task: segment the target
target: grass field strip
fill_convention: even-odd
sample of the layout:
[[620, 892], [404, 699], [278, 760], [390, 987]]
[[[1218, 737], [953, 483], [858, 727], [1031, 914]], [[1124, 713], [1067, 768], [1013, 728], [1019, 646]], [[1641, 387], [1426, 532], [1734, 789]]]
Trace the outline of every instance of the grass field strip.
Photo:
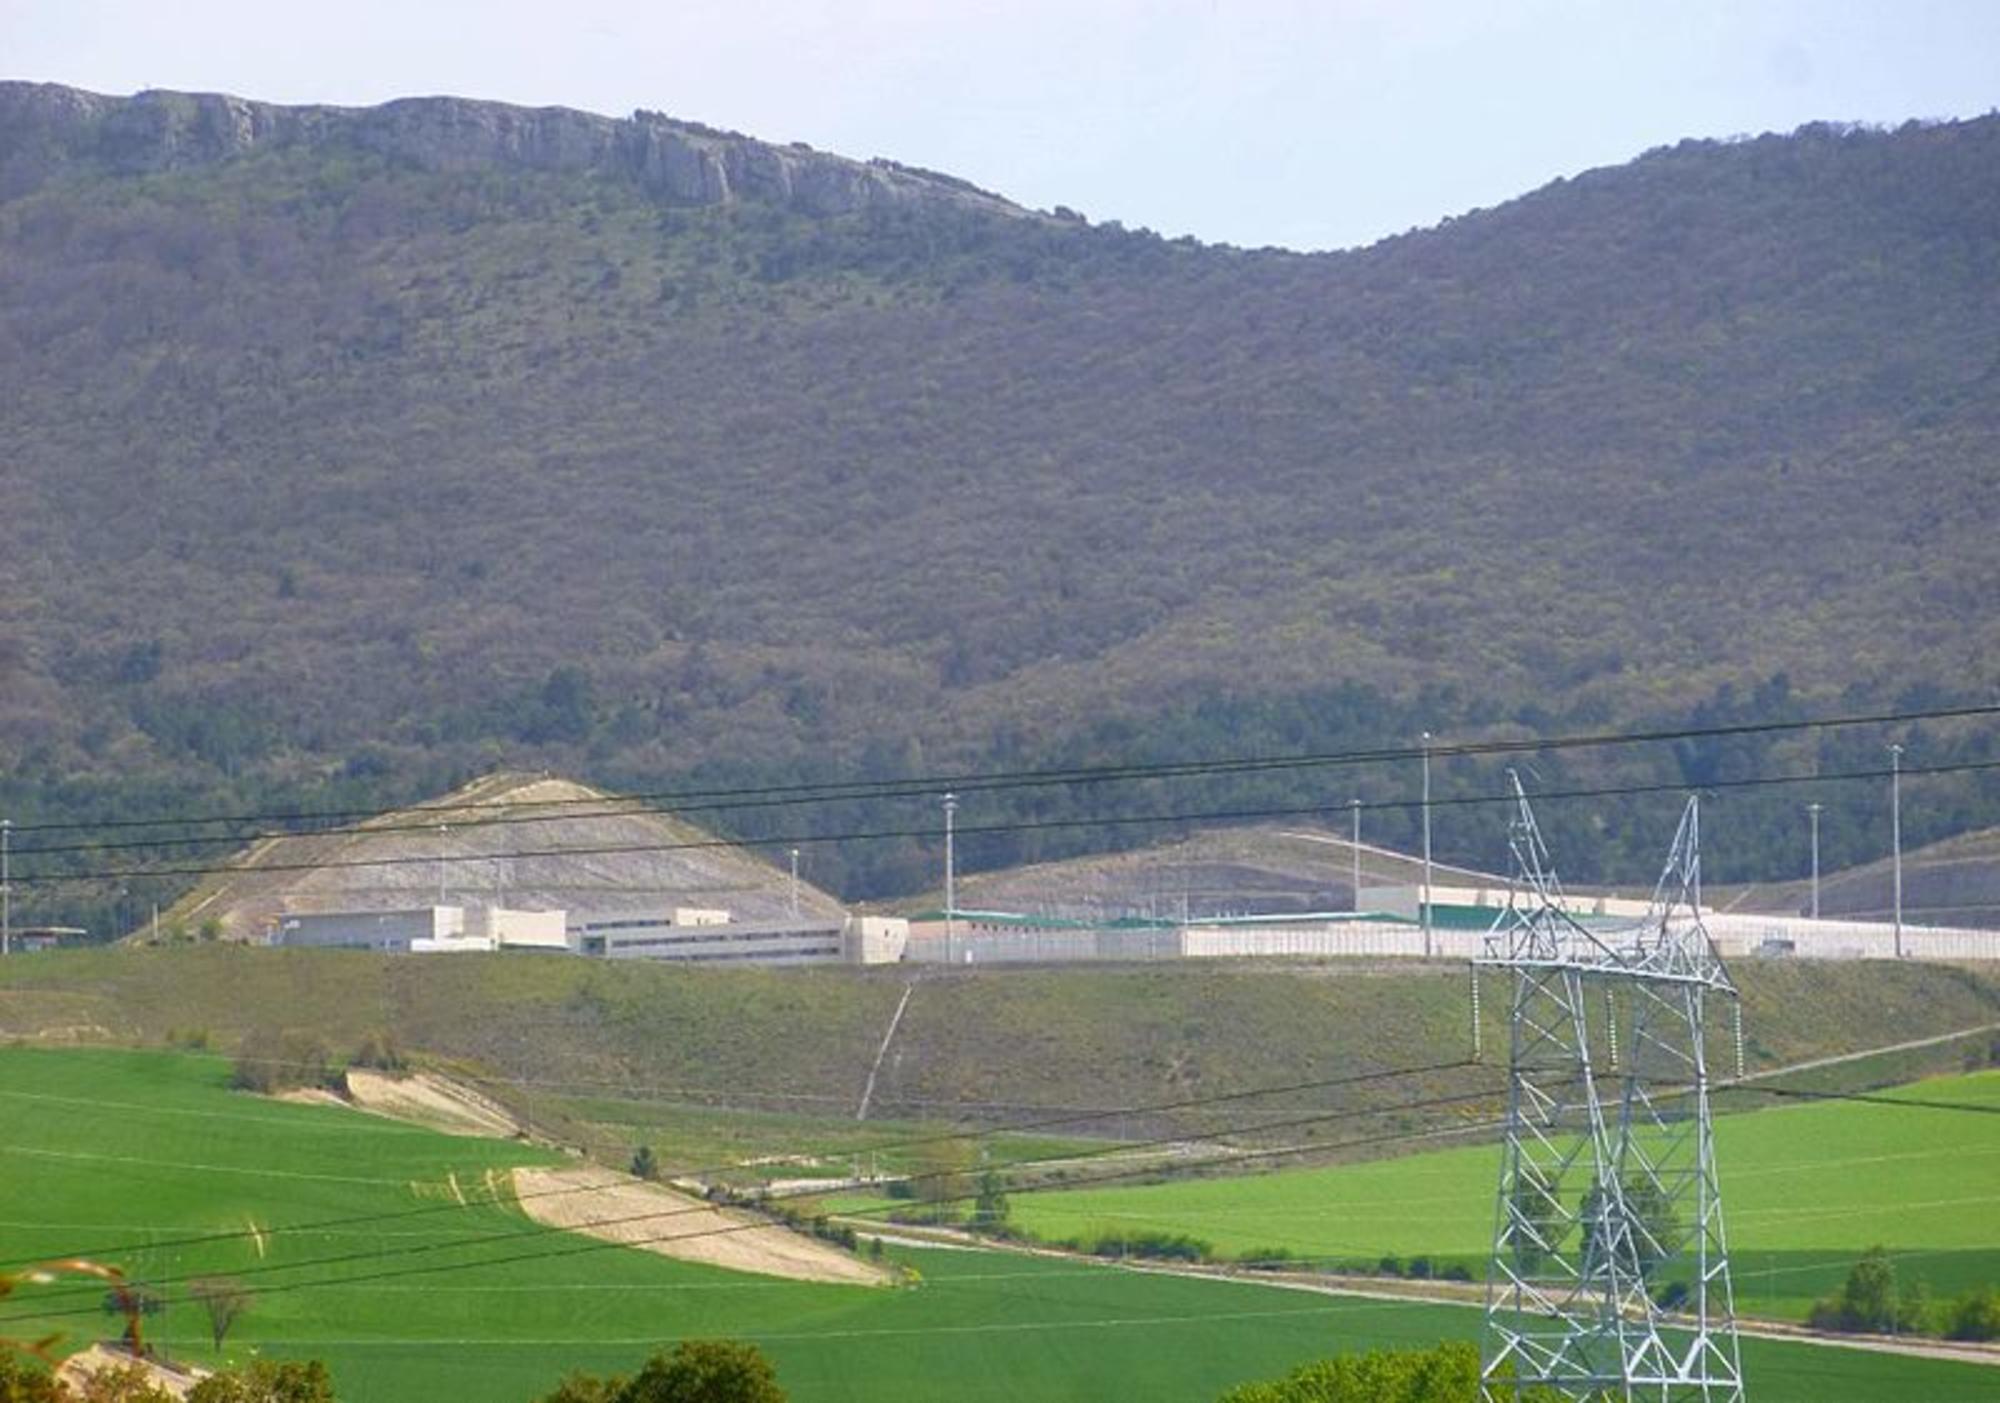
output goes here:
[[393, 1178], [347, 1175], [220, 1164], [161, 1160], [138, 1156], [115, 1155], [82, 1151], [68, 1151], [0, 1144], [0, 1154], [76, 1162], [99, 1162], [201, 1173], [215, 1173], [280, 1179], [377, 1185], [406, 1185], [412, 1182], [405, 1177]]
[[[564, 1292], [694, 1292], [823, 1289], [826, 1283], [771, 1277], [740, 1281], [664, 1284], [583, 1282], [579, 1283], [465, 1284], [384, 1284], [356, 1283], [353, 1289], [431, 1294], [441, 1290], [466, 1293], [533, 1294], [549, 1291]], [[954, 1274], [950, 1282], [974, 1281], [983, 1283], [1031, 1279], [1047, 1276], [1045, 1272], [1016, 1271]], [[328, 1282], [324, 1289], [337, 1290], [347, 1283]], [[940, 1250], [927, 1243], [924, 1250]]]
[[[150, 1106], [144, 1104], [1, 1090], [0, 1096], [127, 1112], [231, 1120], [269, 1126], [277, 1124], [272, 1117], [248, 1113]], [[337, 1181], [383, 1183], [408, 1181], [308, 1174], [302, 1171], [262, 1170], [150, 1159], [136, 1156], [113, 1157], [0, 1145], [0, 1153], [80, 1159], [116, 1158], [118, 1162], [163, 1168], [262, 1174], [296, 1178], [325, 1178]], [[1913, 1151], [1832, 1161], [1801, 1161], [1785, 1165], [1757, 1167], [1728, 1175], [1730, 1182], [1782, 1173], [1956, 1156], [2000, 1154], [2000, 1146], [1967, 1150]], [[1174, 1141], [1124, 1147], [1097, 1154], [1087, 1152], [1011, 1162], [1001, 1168], [1056, 1168], [1080, 1162], [1109, 1162], [1146, 1155], [1149, 1150], [1202, 1150], [1208, 1143], [1200, 1138], [1177, 1137]], [[1489, 1122], [1459, 1127], [1443, 1127], [1411, 1135], [1411, 1139], [1445, 1136], [1490, 1128]], [[350, 1133], [349, 1126], [312, 1120], [297, 1121], [299, 1128], [342, 1135]], [[1255, 1215], [1259, 1210], [1216, 1208], [1190, 1211], [1182, 1216], [1216, 1218], [1237, 1214]], [[1397, 1206], [1436, 1202], [1463, 1202], [1458, 1194], [1422, 1198], [1398, 1197]], [[432, 1132], [386, 1120], [384, 1130], [422, 1136]], [[454, 1183], [447, 1186], [461, 1204], [465, 1202], [463, 1191]], [[1330, 1147], [1308, 1144], [1295, 1147], [1298, 1153]], [[1732, 1218], [1751, 1213], [1777, 1211], [1750, 1209], [1731, 1214]], [[1381, 1107], [1378, 1113], [1389, 1114], [1402, 1107]], [[1211, 1146], [1214, 1151], [1233, 1151], [1233, 1146]], [[1896, 1105], [1895, 1100], [1885, 1098], [1877, 1104]], [[274, 1231], [295, 1231], [280, 1224]], [[1433, 1174], [1453, 1172], [1432, 1167]], [[295, 1124], [287, 1120], [284, 1129], [292, 1130]], [[1107, 1217], [1136, 1216], [1107, 1213]], [[491, 1201], [505, 1201], [497, 1193]]]
[[[686, 1212], [703, 1211], [705, 1204], [701, 1208], [675, 1209], [636, 1215], [626, 1215], [594, 1222], [587, 1226], [601, 1226], [610, 1224], [670, 1217]], [[532, 1229], [525, 1232], [515, 1232], [491, 1234], [483, 1238], [469, 1238], [459, 1242], [443, 1244], [447, 1246], [467, 1246], [478, 1245], [483, 1242], [509, 1240], [527, 1236], [542, 1236], [549, 1229]], [[471, 1269], [492, 1262], [480, 1263], [444, 1263], [416, 1269], [406, 1269], [391, 1274], [419, 1274]], [[751, 1226], [761, 1226], [761, 1224], [748, 1225], [735, 1225], [705, 1233], [674, 1235], [683, 1239], [744, 1230]], [[272, 1265], [274, 1270], [295, 1270], [311, 1265], [330, 1265], [335, 1263], [328, 1261], [310, 1262]], [[281, 1287], [267, 1288], [288, 1290], [311, 1288], [321, 1283], [304, 1281], [288, 1283]], [[547, 1255], [554, 1256], [567, 1255], [578, 1250], [592, 1250], [588, 1248], [581, 1249], [571, 1248], [542, 1254], [515, 1254], [516, 1258], [532, 1255]], [[383, 1253], [359, 1253], [351, 1255], [354, 1260], [393, 1254]], [[1050, 1186], [1059, 1190], [1074, 1190], [1078, 1185]], [[1342, 1118], [1336, 1115], [1308, 1118], [1318, 1120]], [[1855, 1215], [1848, 1213], [1831, 1213], [1824, 1215], [1834, 1217]], [[601, 1247], [612, 1244], [597, 1243], [592, 1246]], [[629, 1243], [624, 1245], [644, 1245], [642, 1239], [640, 1243]], [[1855, 1210], [1856, 1214], [1871, 1210]], [[501, 1261], [514, 1260], [502, 1257]], [[402, 1249], [406, 1251], [427, 1249]], [[1485, 1220], [1486, 1215], [1482, 1214], [1481, 1221]], [[1452, 1221], [1464, 1221], [1455, 1217]], [[1122, 1177], [1113, 1175], [1104, 1178]], [[1369, 1111], [1363, 1114], [1371, 1114], [1375, 1112]], [[1467, 1098], [1450, 1098], [1462, 1100]], [[1487, 1093], [1476, 1093], [1483, 1096]], [[1758, 1210], [1747, 1210], [1754, 1213]]]
[[[466, 1239], [464, 1243], [449, 1245], [468, 1245], [482, 1241], [497, 1242], [575, 1232], [586, 1232], [591, 1229], [710, 1212], [713, 1207], [706, 1202], [637, 1214], [625, 1214], [561, 1228], [541, 1224], [524, 1230], [487, 1234], [480, 1238]], [[1407, 1103], [1388, 1108], [1363, 1108], [1329, 1112], [1243, 1127], [1236, 1133], [1248, 1133], [1380, 1114], [1384, 1110], [1403, 1110], [1458, 1103], [1487, 1097], [1491, 1092], [1482, 1091], [1459, 1096], [1435, 1098], [1423, 1102]], [[667, 1234], [659, 1239], [638, 1239], [622, 1244], [626, 1246], [642, 1246], [656, 1240], [689, 1240], [768, 1226], [760, 1221], [690, 1234]], [[342, 1258], [286, 1264], [273, 1264], [270, 1270], [293, 1270], [309, 1265], [331, 1265], [346, 1260], [394, 1254], [386, 1251], [374, 1254], [356, 1253]], [[1426, 1068], [1402, 1072], [1368, 1074], [1364, 1077], [1335, 1079], [1336, 1084], [1359, 1081], [1388, 1079], [1412, 1074], [1416, 1070], [1437, 1070]], [[409, 1183], [414, 1192], [419, 1188], [413, 1181], [370, 1179], [347, 1176], [332, 1176], [343, 1182], [370, 1183]], [[1098, 1182], [1131, 1177], [1137, 1174], [1154, 1172], [1149, 1165], [1140, 1169], [1123, 1171], [1099, 1177]], [[263, 1171], [243, 1170], [244, 1173], [258, 1173], [300, 1178], [320, 1177], [297, 1171]], [[1138, 1145], [1122, 1144], [1106, 1147], [1105, 1154], [1128, 1154], [1134, 1149], [1143, 1147], [1147, 1142]], [[1237, 1160], [1264, 1157], [1272, 1153], [1289, 1154], [1289, 1150], [1272, 1152], [1251, 1152], [1236, 1156]], [[380, 1216], [393, 1217], [438, 1210], [430, 1208], [406, 1210]], [[207, 1240], [225, 1240], [244, 1237], [243, 1232], [211, 1235]], [[202, 1170], [202, 1166], [154, 1162], [160, 1167]], [[1232, 1093], [1218, 1099], [1239, 1100], [1258, 1093]], [[1376, 1140], [1411, 1138], [1409, 1132], [1398, 1132], [1390, 1137], [1371, 1137]], [[1172, 1139], [1150, 1142], [1155, 1145], [1180, 1143], [1177, 1136]], [[1074, 1162], [1079, 1156], [1069, 1154], [1060, 1157], [1060, 1163]], [[461, 1266], [444, 1265], [425, 1270], [465, 1269]], [[298, 1289], [312, 1283], [289, 1283], [284, 1289]], [[122, 1157], [78, 1155], [74, 1156], [116, 1160]], [[290, 1230], [274, 1226], [265, 1230], [271, 1233]], [[958, 1197], [968, 1201], [977, 1195], [967, 1193]], [[600, 1248], [619, 1244], [599, 1242], [594, 1245]], [[459, 1194], [457, 1206], [469, 1206]], [[404, 1248], [401, 1252], [428, 1250], [420, 1248]], [[811, 1197], [817, 1195], [788, 1195], [778, 1197]], [[55, 1155], [62, 1155], [69, 1152], [44, 1152]], [[486, 1200], [477, 1206], [492, 1206]], [[20, 1151], [24, 1153], [45, 1153], [37, 1151]], [[1021, 1161], [1012, 1167], [1023, 1167]]]
[[[638, 1214], [626, 1214], [562, 1228], [538, 1224], [533, 1227], [490, 1233], [426, 1247], [413, 1246], [286, 1263], [272, 1263], [239, 1271], [238, 1276], [260, 1275], [270, 1271], [297, 1271], [308, 1267], [337, 1265], [434, 1250], [508, 1242], [528, 1238], [569, 1238], [591, 1228], [654, 1220], [713, 1211], [706, 1202]], [[622, 1241], [592, 1240], [579, 1245], [562, 1246], [469, 1262], [435, 1263], [417, 1267], [392, 1268], [343, 1280], [350, 1281], [487, 1268], [519, 1261], [570, 1256], [618, 1247], [641, 1247], [656, 1241], [685, 1241], [767, 1228], [768, 1224], [759, 1220], [693, 1233], [666, 1233], [657, 1238], [640, 1238]], [[1382, 1108], [1367, 1108], [1262, 1123], [1250, 1130], [1271, 1129], [1378, 1114]], [[315, 1289], [326, 1283], [310, 1279], [266, 1285], [259, 1288], [266, 1294]], [[1431, 1103], [1407, 1103], [1390, 1109], [1400, 1110], [1485, 1097], [1491, 1093], [1482, 1091], [1468, 1096], [1437, 1098]], [[1136, 1174], [1155, 1172], [1148, 1167], [1101, 1176], [1097, 1182], [1132, 1177]], [[380, 1184], [386, 1182], [408, 1183], [415, 1189], [415, 1181], [345, 1178], [345, 1182]], [[1409, 1132], [1398, 1132], [1390, 1136], [1370, 1137], [1365, 1143], [1409, 1137]], [[247, 1234], [236, 1232], [211, 1236], [210, 1241], [240, 1239]], [[156, 1279], [155, 1285], [179, 1284], [181, 1278], [169, 1276]], [[89, 1288], [60, 1289], [55, 1294], [89, 1294]], [[286, 1171], [261, 1171], [298, 1177], [319, 1177]], [[38, 1312], [42, 1315], [82, 1314], [86, 1311]], [[977, 1194], [969, 1193], [957, 1196], [960, 1201], [970, 1201]], [[157, 1247], [161, 1244], [141, 1244], [147, 1247]], [[275, 1234], [277, 1228], [263, 1230]], [[482, 1201], [480, 1207], [493, 1206]], [[91, 1156], [100, 1159], [119, 1157]]]
[[[278, 1117], [267, 1114], [195, 1108], [154, 1106], [145, 1104], [5, 1089], [0, 1089], [0, 1097], [46, 1103], [141, 1114], [242, 1122], [272, 1127], [282, 1123]], [[315, 1118], [282, 1121], [286, 1130], [298, 1129], [344, 1136], [349, 1133], [349, 1127], [335, 1122], [328, 1122]], [[419, 1135], [432, 1133], [420, 1127], [403, 1123], [384, 1117], [386, 1127], [392, 1132]]]
[[[0, 1229], [47, 1231], [107, 1231], [165, 1233], [184, 1231], [186, 1224], [104, 1223], [0, 1220]], [[291, 1233], [295, 1236], [330, 1237], [399, 1237], [433, 1239], [463, 1235], [464, 1229], [404, 1230], [354, 1228], [328, 1228]], [[260, 1236], [267, 1237], [278, 1230], [262, 1224], [231, 1233], [236, 1238], [252, 1240]]]
[[[980, 1323], [963, 1325], [855, 1328], [851, 1329], [741, 1332], [738, 1338], [764, 1342], [1034, 1333], [1175, 1327], [1216, 1322], [1355, 1315], [1371, 1311], [1396, 1311], [1408, 1308], [1410, 1301], [1399, 1299], [1347, 1301], [1332, 1305], [1133, 1317]], [[572, 1337], [531, 1340], [469, 1337], [449, 1338], [402, 1338], [374, 1336], [347, 1340], [322, 1338], [265, 1341], [307, 1348], [334, 1344], [368, 1346], [409, 1346], [450, 1345], [473, 1347], [512, 1345], [547, 1347], [576, 1344]], [[656, 1334], [624, 1338], [591, 1337], [589, 1344], [643, 1347], [657, 1346], [660, 1337]], [[154, 1332], [152, 1338], [179, 1344], [201, 1344], [201, 1338], [171, 1339]], [[1425, 1302], [1451, 1308], [1476, 1309], [1445, 1302]]]
[[[1439, 1194], [1379, 1200], [1347, 1201], [1333, 1207], [1295, 1209], [1292, 1216], [1304, 1219], [1337, 1219], [1365, 1214], [1370, 1221], [1459, 1223], [1490, 1220], [1491, 1212], [1449, 1214], [1425, 1213], [1399, 1214], [1382, 1212], [1388, 1208], [1409, 1208], [1430, 1204], [1465, 1204], [1464, 1196]], [[1828, 1168], [1938, 1159], [1960, 1160], [2000, 1154], [2000, 1146], [1962, 1150], [1950, 1149], [1755, 1168], [1728, 1176], [1726, 1183], [1783, 1173], [1799, 1173]], [[1268, 1217], [1269, 1208], [1240, 1205], [1178, 1209], [1174, 1217], [1203, 1221]], [[1849, 1209], [1754, 1207], [1729, 1211], [1729, 1221], [1750, 1217], [1848, 1215]], [[1888, 1211], [2000, 1202], [2000, 1196], [1896, 1203]], [[1152, 1212], [1106, 1209], [1099, 1215], [1105, 1218], [1142, 1220], [1159, 1216]], [[1050, 1192], [1084, 1191], [1077, 1186], [1057, 1185]]]

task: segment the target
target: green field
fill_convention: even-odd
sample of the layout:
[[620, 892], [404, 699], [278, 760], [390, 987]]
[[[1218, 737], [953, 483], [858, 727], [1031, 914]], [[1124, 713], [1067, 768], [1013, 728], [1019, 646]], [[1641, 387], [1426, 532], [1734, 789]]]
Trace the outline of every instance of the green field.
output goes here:
[[[161, 1284], [173, 1304], [153, 1324], [154, 1337], [179, 1356], [209, 1359], [204, 1323], [174, 1283], [192, 1273], [231, 1271], [261, 1293], [229, 1341], [229, 1354], [321, 1355], [333, 1365], [344, 1397], [392, 1403], [447, 1396], [525, 1401], [569, 1368], [627, 1368], [652, 1347], [691, 1334], [752, 1338], [768, 1349], [796, 1400], [820, 1400], [1212, 1398], [1227, 1384], [1335, 1351], [1473, 1336], [1478, 1316], [1463, 1308], [1340, 1297], [985, 1252], [912, 1250], [898, 1254], [922, 1272], [922, 1284], [897, 1290], [803, 1285], [691, 1266], [536, 1230], [509, 1206], [457, 1206], [494, 1169], [547, 1157], [519, 1144], [444, 1137], [331, 1108], [274, 1103], [228, 1092], [215, 1059], [142, 1052], [1, 1050], [0, 1236], [8, 1263], [87, 1251]], [[1994, 1375], [1970, 1367], [1814, 1348], [1753, 1343], [1746, 1351], [1763, 1400], [1821, 1403], [1919, 1397], [1944, 1403], [1990, 1397]], [[35, 1316], [0, 1307], [5, 1334], [64, 1327], [74, 1343], [111, 1330], [94, 1288], [34, 1287]], [[169, 1245], [192, 1233], [243, 1234], [253, 1223], [266, 1234], [201, 1245]], [[402, 1214], [290, 1233], [283, 1225]]]
[[[1832, 1292], [1855, 1257], [1874, 1244], [1890, 1248], [1903, 1275], [1926, 1279], [1941, 1296], [2000, 1279], [2000, 1116], [1867, 1103], [1813, 1102], [1718, 1117], [1717, 1140], [1739, 1304], [1745, 1312], [1799, 1318], [1815, 1296]], [[1063, 1240], [1122, 1230], [1188, 1233], [1235, 1257], [1278, 1246], [1312, 1259], [1371, 1263], [1388, 1254], [1466, 1265], [1479, 1278], [1490, 1247], [1498, 1151], [1487, 1145], [1347, 1166], [1230, 1178], [1017, 1195], [1015, 1221], [1042, 1239]], [[1923, 1082], [1887, 1095], [2000, 1107], [2000, 1071]]]

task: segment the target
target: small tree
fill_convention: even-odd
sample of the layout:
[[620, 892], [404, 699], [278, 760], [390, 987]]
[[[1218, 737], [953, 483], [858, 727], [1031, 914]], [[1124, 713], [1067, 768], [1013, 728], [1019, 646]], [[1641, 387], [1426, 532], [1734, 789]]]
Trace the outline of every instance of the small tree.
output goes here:
[[[1622, 1196], [1624, 1225], [1629, 1227], [1634, 1260], [1642, 1277], [1649, 1280], [1658, 1265], [1678, 1252], [1683, 1238], [1679, 1217], [1671, 1201], [1651, 1179], [1626, 1180]], [[1583, 1200], [1579, 1215], [1583, 1236], [1583, 1252], [1587, 1263], [1615, 1242], [1619, 1227], [1618, 1214], [1601, 1184], [1594, 1184]]]
[[633, 1379], [615, 1395], [615, 1403], [785, 1403], [787, 1395], [778, 1384], [771, 1365], [754, 1345], [730, 1340], [693, 1340], [680, 1342], [670, 1355], [656, 1353]]
[[327, 1048], [316, 1039], [304, 1034], [284, 1034], [266, 1027], [249, 1031], [239, 1043], [230, 1083], [234, 1088], [269, 1094], [294, 1088], [324, 1086], [331, 1077]]
[[350, 1065], [400, 1076], [408, 1071], [408, 1062], [391, 1035], [386, 1032], [373, 1032], [364, 1037], [350, 1059]]
[[917, 1171], [911, 1178], [916, 1198], [924, 1206], [921, 1215], [927, 1221], [943, 1223], [956, 1220], [960, 1215], [960, 1203], [970, 1195], [971, 1182], [969, 1172], [972, 1154], [970, 1145], [962, 1140], [946, 1140], [923, 1147]]
[[2000, 1339], [2000, 1291], [1990, 1284], [1971, 1292], [1954, 1302], [1947, 1316], [1946, 1331], [1949, 1338], [1956, 1340], [1982, 1342]]
[[630, 1171], [632, 1175], [642, 1180], [653, 1181], [659, 1179], [660, 1169], [655, 1153], [650, 1145], [642, 1144], [636, 1149], [631, 1158]]
[[1888, 1333], [1920, 1329], [1928, 1306], [1927, 1291], [1920, 1285], [1912, 1291], [1899, 1293], [1893, 1266], [1884, 1247], [1871, 1248], [1853, 1267], [1836, 1297], [1815, 1302], [1807, 1321], [1815, 1328], [1839, 1331]]
[[208, 1318], [215, 1350], [221, 1351], [228, 1332], [236, 1321], [249, 1307], [253, 1298], [251, 1293], [241, 1281], [228, 1277], [197, 1278], [189, 1284], [189, 1296], [202, 1307]]
[[1925, 1334], [1931, 1331], [1933, 1314], [1929, 1282], [1920, 1278], [1902, 1287], [1898, 1292], [1896, 1304], [1895, 1332], [1902, 1334]]
[[1000, 1235], [1007, 1231], [1011, 1212], [1003, 1178], [996, 1167], [988, 1165], [980, 1175], [970, 1225], [974, 1231], [991, 1235]]
[[1536, 1167], [1528, 1163], [1522, 1163], [1509, 1192], [1511, 1219], [1509, 1236], [1517, 1269], [1531, 1274], [1561, 1247], [1561, 1238], [1567, 1226], [1563, 1221], [1562, 1208], [1551, 1185]]

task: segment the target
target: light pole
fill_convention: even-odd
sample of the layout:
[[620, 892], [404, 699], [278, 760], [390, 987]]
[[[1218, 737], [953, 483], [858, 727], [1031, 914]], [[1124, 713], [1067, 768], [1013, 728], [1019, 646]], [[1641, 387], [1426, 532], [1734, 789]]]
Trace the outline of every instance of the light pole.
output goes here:
[[0, 956], [11, 954], [11, 819], [0, 819]]
[[441, 908], [445, 905], [446, 889], [446, 846], [448, 829], [446, 824], [439, 823], [437, 829], [440, 839], [438, 870], [438, 886], [437, 905]]
[[1820, 814], [1823, 806], [1817, 801], [1806, 806], [1810, 822], [1811, 844], [1811, 889], [1810, 918], [1817, 920], [1820, 916], [1820, 861], [1819, 832]]
[[1361, 801], [1356, 797], [1350, 800], [1352, 823], [1352, 837], [1351, 841], [1353, 906], [1354, 911], [1358, 913], [1361, 909], [1360, 895], [1361, 885], [1360, 831], [1361, 817]]
[[791, 917], [796, 921], [799, 914], [799, 893], [798, 889], [799, 873], [799, 848], [793, 847], [789, 850], [790, 866], [789, 906]]
[[945, 914], [947, 945], [946, 952], [947, 964], [953, 963], [955, 958], [955, 868], [954, 829], [957, 800], [955, 794], [946, 793], [942, 800], [945, 825]]
[[1422, 735], [1422, 840], [1423, 874], [1420, 907], [1422, 922], [1423, 953], [1426, 959], [1433, 956], [1431, 797], [1430, 752], [1433, 735], [1426, 730]]
[[1891, 744], [1889, 748], [1892, 762], [1892, 842], [1893, 864], [1894, 939], [1896, 959], [1902, 959], [1904, 953], [1902, 857], [1900, 830], [1900, 759], [1903, 749], [1901, 744]]

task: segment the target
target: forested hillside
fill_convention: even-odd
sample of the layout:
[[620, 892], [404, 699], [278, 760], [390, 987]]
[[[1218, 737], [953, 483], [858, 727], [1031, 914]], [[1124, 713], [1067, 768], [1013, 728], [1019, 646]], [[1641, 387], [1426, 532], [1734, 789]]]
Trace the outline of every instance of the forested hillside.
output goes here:
[[[2000, 663], [2000, 120], [1685, 143], [1366, 250], [1313, 256], [1208, 246], [1018, 209], [942, 177], [842, 164], [853, 197], [805, 198], [833, 176], [663, 186], [632, 162], [518, 141], [488, 151], [363, 141], [343, 122], [241, 117], [242, 140], [212, 140], [216, 108], [98, 106], [93, 128], [44, 88], [0, 84], [0, 799], [18, 820], [417, 797], [502, 762], [636, 787], [1374, 743], [1440, 733], [1774, 715], [1991, 695]], [[1594, 761], [1606, 775], [1696, 782], [1736, 768], [1874, 762], [1873, 737]], [[933, 865], [914, 840], [825, 853], [815, 876], [851, 896], [915, 888]], [[1388, 773], [1144, 795], [1160, 811], [1401, 792]], [[1574, 868], [1651, 860], [1660, 820], [1578, 812]], [[2000, 816], [1993, 784], [1935, 780], [1917, 839]], [[974, 866], [1135, 839], [1129, 829], [975, 841]], [[1746, 824], [1738, 877], [1778, 876], [1803, 859]], [[1860, 799], [1829, 863], [1872, 856], [1874, 799]], [[1087, 813], [1100, 796], [994, 803], [988, 813]], [[645, 116], [591, 127], [608, 151], [629, 152]], [[1440, 840], [1468, 861], [1491, 849], [1471, 818]], [[457, 103], [449, 121], [526, 122], [509, 108]], [[1931, 759], [1989, 753], [1977, 737], [1941, 736]], [[110, 898], [43, 888], [44, 908]], [[395, 131], [442, 116], [398, 103]], [[1482, 787], [1498, 776], [1469, 766], [1442, 782]], [[810, 822], [888, 824], [850, 808]]]

